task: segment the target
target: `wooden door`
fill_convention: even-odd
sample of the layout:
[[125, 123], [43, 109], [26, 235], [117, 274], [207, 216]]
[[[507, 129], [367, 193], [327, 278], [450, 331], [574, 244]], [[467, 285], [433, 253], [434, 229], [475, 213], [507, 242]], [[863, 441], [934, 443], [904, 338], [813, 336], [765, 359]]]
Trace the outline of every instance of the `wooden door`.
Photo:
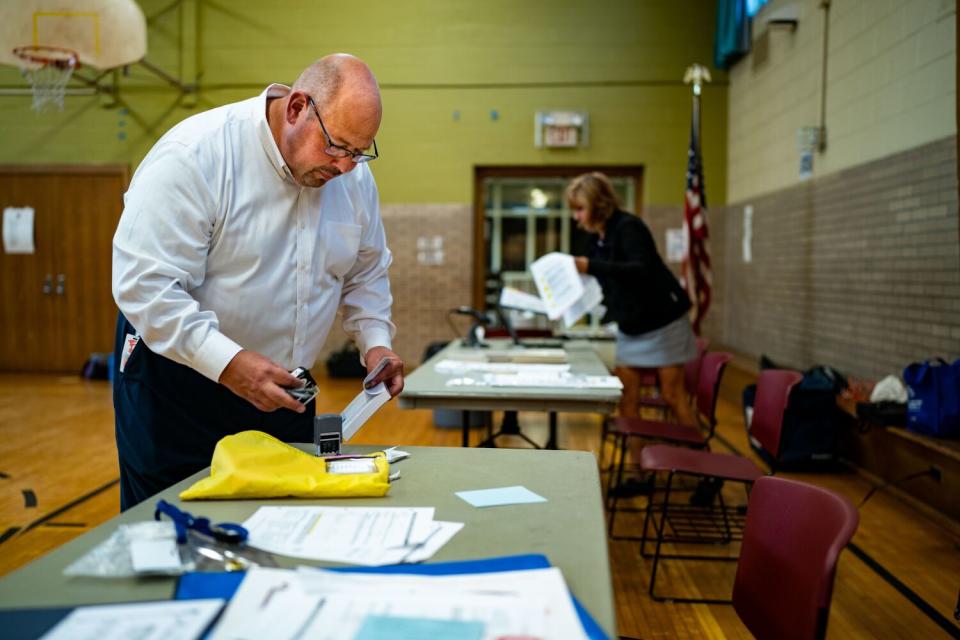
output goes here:
[[0, 370], [25, 371], [78, 372], [91, 352], [111, 352], [116, 311], [111, 292], [111, 251], [112, 237], [122, 209], [122, 197], [128, 182], [128, 169], [124, 166], [86, 167], [81, 166], [41, 167], [0, 167], [0, 209], [10, 206], [29, 206], [35, 210], [35, 253], [28, 255], [0, 253]]

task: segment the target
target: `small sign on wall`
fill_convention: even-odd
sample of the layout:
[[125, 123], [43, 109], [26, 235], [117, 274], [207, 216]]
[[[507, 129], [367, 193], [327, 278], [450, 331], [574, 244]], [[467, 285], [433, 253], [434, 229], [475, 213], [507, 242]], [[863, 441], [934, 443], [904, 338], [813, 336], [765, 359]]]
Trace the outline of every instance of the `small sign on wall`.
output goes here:
[[754, 211], [752, 205], [745, 205], [743, 212], [742, 243], [742, 263], [752, 263], [752, 232], [753, 226], [752, 224]]
[[30, 207], [6, 207], [3, 212], [2, 236], [4, 252], [8, 254], [35, 254], [34, 235], [34, 209]]
[[683, 228], [666, 229], [666, 258], [668, 263], [678, 263], [682, 262], [685, 252], [685, 236]]

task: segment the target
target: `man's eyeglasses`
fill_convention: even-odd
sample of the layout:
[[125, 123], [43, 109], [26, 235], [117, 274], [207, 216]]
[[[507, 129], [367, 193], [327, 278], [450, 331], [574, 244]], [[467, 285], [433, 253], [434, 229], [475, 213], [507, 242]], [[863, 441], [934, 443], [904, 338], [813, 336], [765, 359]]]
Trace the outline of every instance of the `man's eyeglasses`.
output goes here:
[[363, 163], [371, 161], [379, 157], [375, 139], [373, 142], [373, 155], [361, 152], [355, 152], [345, 147], [333, 143], [325, 128], [316, 105], [312, 98], [308, 96], [308, 100], [316, 115], [322, 131], [325, 137], [327, 145], [324, 150], [327, 155], [338, 158], [350, 157], [354, 163]]

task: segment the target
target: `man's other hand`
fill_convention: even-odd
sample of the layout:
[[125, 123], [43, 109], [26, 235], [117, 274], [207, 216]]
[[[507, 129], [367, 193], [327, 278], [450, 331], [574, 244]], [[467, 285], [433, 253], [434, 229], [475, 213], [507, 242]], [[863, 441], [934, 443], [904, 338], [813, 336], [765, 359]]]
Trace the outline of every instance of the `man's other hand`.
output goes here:
[[242, 350], [231, 360], [220, 376], [220, 382], [234, 393], [248, 401], [261, 411], [270, 412], [280, 408], [285, 408], [301, 414], [305, 411], [305, 407], [286, 392], [283, 388], [299, 387], [303, 382], [286, 370], [259, 353], [252, 351]]
[[402, 391], [404, 385], [403, 376], [403, 362], [395, 353], [385, 347], [377, 346], [367, 351], [364, 357], [364, 361], [368, 372], [372, 372], [384, 358], [388, 359], [388, 363], [370, 382], [366, 383], [366, 387], [370, 388], [384, 381], [387, 389], [393, 398]]

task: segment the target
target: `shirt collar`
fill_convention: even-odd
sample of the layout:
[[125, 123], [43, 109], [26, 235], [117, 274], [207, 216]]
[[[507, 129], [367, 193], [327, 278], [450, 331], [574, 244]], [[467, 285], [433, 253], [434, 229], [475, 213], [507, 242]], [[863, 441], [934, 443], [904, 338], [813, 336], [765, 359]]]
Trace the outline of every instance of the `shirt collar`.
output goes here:
[[270, 84], [253, 103], [256, 110], [257, 133], [266, 154], [271, 164], [282, 180], [293, 182], [293, 177], [283, 158], [274, 138], [267, 119], [267, 102], [269, 98], [282, 98], [290, 93], [290, 87], [280, 84]]

